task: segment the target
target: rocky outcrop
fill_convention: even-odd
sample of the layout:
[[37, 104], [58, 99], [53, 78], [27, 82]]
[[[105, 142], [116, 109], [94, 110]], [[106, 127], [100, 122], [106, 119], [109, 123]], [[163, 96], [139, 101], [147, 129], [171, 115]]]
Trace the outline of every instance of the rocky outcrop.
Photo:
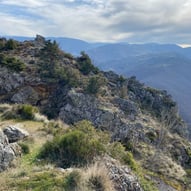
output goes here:
[[165, 123], [167, 129], [168, 128], [172, 133], [177, 133], [182, 136], [186, 137], [188, 136], [188, 132], [185, 124], [181, 118], [179, 117], [177, 104], [173, 100], [171, 96], [164, 90], [165, 91], [156, 90], [156, 89], [145, 86], [138, 81], [135, 77], [132, 77], [128, 79], [128, 84], [127, 86], [129, 99], [135, 103], [137, 103], [141, 109], [145, 112], [149, 113], [152, 116], [156, 118], [163, 123]]
[[46, 41], [46, 39], [42, 36], [37, 34], [35, 39], [34, 42], [36, 46], [40, 46], [40, 47], [44, 45]]
[[[145, 125], [144, 118], [138, 103], [130, 99], [126, 99], [115, 97], [110, 100], [106, 101], [102, 101], [94, 96], [78, 92], [74, 89], [71, 89], [62, 101], [63, 104], [61, 108], [59, 113], [59, 117], [65, 122], [69, 124], [72, 124], [78, 121], [86, 119], [90, 121], [98, 128], [105, 130], [109, 130], [112, 134], [114, 140], [122, 141], [130, 139], [133, 137], [140, 141], [144, 141], [149, 142], [145, 134], [144, 130], [148, 131], [148, 129]], [[172, 124], [168, 124], [170, 130], [186, 136], [186, 129], [181, 121], [177, 117], [177, 113], [174, 113], [170, 110], [162, 108], [164, 109], [160, 112], [166, 111], [165, 117], [169, 117], [169, 120], [166, 121], [172, 120]], [[163, 101], [164, 98], [160, 98], [161, 101], [159, 103], [164, 105]], [[132, 91], [131, 93], [132, 96], [136, 96]], [[159, 106], [164, 107], [166, 106]]]
[[0, 67], [0, 94], [3, 95], [8, 93], [12, 91], [22, 85], [24, 81], [24, 79], [21, 75], [17, 73], [9, 72], [7, 68], [3, 67]]
[[[64, 122], [71, 124], [81, 120], [86, 119], [90, 121], [98, 128], [100, 128], [112, 132], [114, 137], [120, 136], [124, 136], [128, 133], [129, 126], [124, 123], [122, 119], [121, 119], [124, 114], [116, 108], [113, 104], [99, 101], [98, 99], [93, 96], [77, 92], [73, 89], [74, 90], [69, 91], [65, 101], [66, 104], [62, 107], [60, 111], [59, 116]], [[118, 137], [119, 139], [123, 137]]]
[[33, 88], [29, 86], [24, 86], [26, 87], [21, 88], [12, 96], [11, 101], [15, 103], [28, 104], [30, 104], [35, 105], [39, 99], [39, 95], [38, 94]]
[[16, 143], [11, 143], [10, 145], [7, 137], [0, 129], [0, 172], [4, 171], [5, 170], [9, 167], [11, 163], [15, 158], [16, 156], [20, 155], [21, 151], [21, 150], [18, 144]]
[[115, 106], [120, 108], [129, 118], [131, 120], [135, 120], [137, 115], [140, 113], [140, 110], [137, 104], [134, 102], [130, 100], [126, 99], [124, 99], [117, 97], [118, 98], [114, 98], [112, 101], [112, 102]]
[[10, 143], [16, 142], [25, 138], [29, 136], [29, 133], [26, 131], [16, 126], [11, 125], [3, 129], [4, 134], [7, 136]]
[[109, 176], [113, 183], [116, 191], [143, 191], [143, 190], [140, 185], [137, 178], [130, 169], [126, 166], [121, 165], [115, 160], [109, 157], [104, 157], [104, 159], [103, 160], [105, 165], [109, 172]]

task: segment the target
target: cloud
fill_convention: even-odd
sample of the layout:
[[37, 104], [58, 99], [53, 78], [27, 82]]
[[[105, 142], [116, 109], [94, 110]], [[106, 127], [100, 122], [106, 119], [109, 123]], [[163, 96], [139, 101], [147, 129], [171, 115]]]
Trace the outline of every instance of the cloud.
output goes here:
[[3, 24], [3, 29], [1, 29], [1, 33], [15, 35], [34, 36], [37, 32], [45, 36], [66, 36], [91, 41], [125, 41], [138, 43], [155, 41], [156, 42], [164, 42], [182, 44], [191, 44], [191, 37], [190, 39], [191, 29], [190, 27], [191, 23], [191, 0], [147, 0], [143, 1], [135, 0], [58, 0], [30, 0], [26, 1], [22, 0], [0, 0], [0, 18]]

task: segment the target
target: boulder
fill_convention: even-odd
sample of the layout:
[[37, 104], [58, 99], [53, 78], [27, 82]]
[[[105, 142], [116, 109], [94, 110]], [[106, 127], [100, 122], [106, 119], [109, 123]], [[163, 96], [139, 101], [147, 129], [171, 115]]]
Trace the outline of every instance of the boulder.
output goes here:
[[29, 136], [29, 133], [22, 129], [16, 126], [11, 125], [7, 127], [3, 130], [3, 131], [6, 136], [8, 137], [9, 143], [17, 142], [18, 141], [24, 139], [24, 138]]
[[8, 142], [8, 138], [7, 137], [3, 132], [4, 131], [0, 130], [0, 172], [4, 171], [5, 170], [10, 166], [12, 161], [14, 160], [16, 156], [20, 155], [21, 151], [21, 150], [18, 144], [17, 143], [13, 143], [9, 144]]

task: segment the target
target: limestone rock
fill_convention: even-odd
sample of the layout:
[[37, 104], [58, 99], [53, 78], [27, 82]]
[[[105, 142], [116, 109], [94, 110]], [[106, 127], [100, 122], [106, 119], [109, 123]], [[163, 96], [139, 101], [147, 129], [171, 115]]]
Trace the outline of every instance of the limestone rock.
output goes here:
[[105, 130], [109, 130], [112, 134], [112, 136], [113, 140], [122, 141], [131, 137], [145, 138], [142, 126], [138, 125], [135, 123], [129, 123], [129, 120], [124, 112], [116, 107], [112, 103], [108, 102], [102, 102], [93, 96], [82, 93], [78, 93], [74, 89], [68, 92], [67, 98], [65, 101], [66, 104], [61, 108], [59, 115], [60, 119], [69, 124], [72, 124], [78, 121], [83, 120], [85, 119], [90, 121], [98, 128]]
[[24, 130], [16, 126], [10, 126], [6, 127], [3, 131], [4, 133], [8, 138], [9, 142], [12, 143], [23, 139], [28, 136], [29, 136], [28, 132], [27, 132]]
[[143, 190], [140, 185], [137, 178], [130, 169], [126, 166], [120, 165], [116, 160], [111, 158], [107, 156], [106, 158], [105, 156], [103, 162], [104, 160], [105, 165], [109, 171], [109, 174], [110, 178], [114, 184], [115, 190], [118, 191], [143, 191]]
[[112, 101], [112, 103], [121, 109], [129, 118], [129, 119], [134, 120], [135, 120], [136, 117], [140, 111], [139, 112], [138, 106], [134, 103], [136, 102], [133, 102], [127, 99], [123, 99], [118, 97], [116, 99], [115, 97]]
[[8, 142], [8, 138], [7, 137], [3, 132], [3, 131], [0, 130], [0, 172], [4, 171], [5, 170], [9, 167], [11, 163], [15, 158], [16, 156], [20, 155], [21, 151], [19, 145], [17, 143], [13, 143], [9, 144]]
[[75, 90], [71, 90], [68, 94], [67, 96], [67, 100], [65, 102], [66, 104], [62, 107], [60, 111], [59, 116], [62, 120], [69, 124], [71, 124], [84, 119], [91, 121], [96, 127], [108, 130], [112, 133], [114, 137], [120, 136], [126, 136], [130, 127], [130, 125], [128, 125], [124, 122], [121, 119], [123, 115], [123, 113], [119, 114], [121, 113], [117, 111], [113, 104], [100, 102], [98, 99], [93, 96], [81, 93], [76, 92]]
[[12, 102], [17, 103], [28, 104], [32, 104], [32, 105], [36, 104], [39, 99], [38, 93], [31, 87], [30, 86], [26, 86], [18, 90], [18, 92], [13, 95], [11, 99]]
[[17, 88], [24, 82], [24, 78], [19, 74], [15, 73], [10, 73], [7, 68], [3, 67], [0, 67], [0, 94], [3, 94], [8, 93]]
[[35, 46], [41, 46], [45, 44], [46, 39], [42, 36], [37, 34], [34, 42], [35, 44]]

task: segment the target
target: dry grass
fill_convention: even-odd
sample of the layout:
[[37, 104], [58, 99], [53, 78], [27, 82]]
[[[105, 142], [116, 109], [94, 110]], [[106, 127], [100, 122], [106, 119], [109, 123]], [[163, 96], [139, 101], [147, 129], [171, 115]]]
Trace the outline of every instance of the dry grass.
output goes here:
[[176, 180], [180, 180], [181, 181], [186, 173], [184, 169], [179, 165], [175, 162], [169, 157], [160, 152], [158, 152], [154, 155], [150, 157], [150, 163], [148, 160], [147, 168], [158, 174], [162, 175], [166, 177], [172, 178]]
[[39, 113], [35, 113], [34, 116], [34, 120], [37, 121], [41, 122], [48, 123], [49, 121], [46, 116]]
[[114, 191], [114, 187], [112, 182], [109, 177], [109, 173], [107, 169], [104, 164], [100, 163], [101, 162], [97, 162], [93, 164], [87, 167], [88, 168], [82, 171], [82, 175], [83, 179], [80, 186], [81, 187], [80, 191], [91, 191], [89, 190], [96, 191]]

